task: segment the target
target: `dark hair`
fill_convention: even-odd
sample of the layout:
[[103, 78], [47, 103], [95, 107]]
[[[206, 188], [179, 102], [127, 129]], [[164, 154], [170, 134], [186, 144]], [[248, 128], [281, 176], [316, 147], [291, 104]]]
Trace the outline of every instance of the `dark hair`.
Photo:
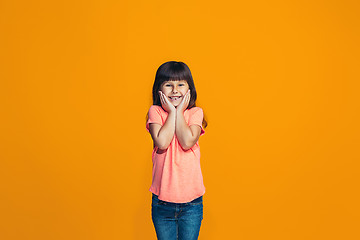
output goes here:
[[[162, 64], [157, 70], [152, 90], [153, 105], [157, 105], [162, 107], [160, 99], [159, 92], [163, 83], [167, 81], [186, 80], [189, 86], [190, 92], [190, 100], [187, 109], [190, 109], [197, 106], [196, 105], [197, 94], [191, 72], [189, 68], [186, 64], [182, 62], [173, 61], [169, 61]], [[203, 125], [205, 129], [207, 126], [207, 122], [205, 119], [205, 115], [204, 113]], [[149, 119], [147, 114], [146, 121]]]

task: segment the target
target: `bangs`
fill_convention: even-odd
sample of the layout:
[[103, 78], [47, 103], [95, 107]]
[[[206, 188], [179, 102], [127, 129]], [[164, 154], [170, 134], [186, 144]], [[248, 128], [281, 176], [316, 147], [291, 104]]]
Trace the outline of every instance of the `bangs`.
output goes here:
[[189, 80], [191, 78], [187, 71], [184, 68], [184, 71], [171, 72], [171, 73], [166, 76], [166, 79], [168, 79], [168, 81], [172, 81]]
[[192, 79], [191, 74], [188, 68], [181, 64], [174, 64], [164, 69], [160, 72], [158, 77], [163, 81], [175, 81], [184, 80], [188, 81]]

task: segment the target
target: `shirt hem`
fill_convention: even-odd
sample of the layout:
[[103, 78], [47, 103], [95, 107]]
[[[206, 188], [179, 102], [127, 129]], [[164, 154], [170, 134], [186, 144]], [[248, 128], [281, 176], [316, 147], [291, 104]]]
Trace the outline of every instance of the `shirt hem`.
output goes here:
[[[187, 203], [192, 201], [204, 195], [206, 191], [204, 190], [202, 194], [198, 195], [197, 195], [194, 197], [193, 197], [189, 200], [177, 202], [172, 201], [174, 200], [169, 199], [159, 198], [159, 200], [166, 201], [166, 202], [179, 203]], [[159, 197], [159, 194], [154, 191], [156, 190], [154, 190], [151, 188], [148, 190]]]

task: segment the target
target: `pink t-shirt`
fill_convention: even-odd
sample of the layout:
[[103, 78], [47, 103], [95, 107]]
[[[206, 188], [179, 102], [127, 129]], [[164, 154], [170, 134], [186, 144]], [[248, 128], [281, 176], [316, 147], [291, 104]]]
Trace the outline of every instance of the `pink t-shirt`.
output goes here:
[[[149, 191], [157, 195], [160, 200], [177, 203], [184, 203], [189, 202], [201, 196], [205, 193], [205, 188], [203, 182], [203, 178], [200, 163], [200, 147], [198, 142], [191, 148], [187, 150], [183, 150], [177, 138], [175, 133], [174, 137], [166, 150], [161, 150], [155, 145], [152, 154], [153, 169], [152, 172], [152, 184]], [[188, 126], [195, 124], [201, 126], [201, 137], [205, 132], [202, 126], [203, 115], [203, 111], [199, 106], [184, 110], [184, 117]], [[149, 133], [149, 123], [157, 123], [163, 126], [167, 118], [168, 114], [161, 106], [152, 105], [149, 110], [148, 114], [149, 118], [146, 124], [146, 128]]]

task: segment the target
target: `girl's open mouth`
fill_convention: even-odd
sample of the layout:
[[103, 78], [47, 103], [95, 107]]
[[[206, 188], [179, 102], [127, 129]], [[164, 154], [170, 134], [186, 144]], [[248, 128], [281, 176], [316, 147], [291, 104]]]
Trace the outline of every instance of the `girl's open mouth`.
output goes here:
[[171, 99], [175, 101], [176, 100], [180, 99], [181, 97], [182, 96], [178, 97], [168, 97]]

